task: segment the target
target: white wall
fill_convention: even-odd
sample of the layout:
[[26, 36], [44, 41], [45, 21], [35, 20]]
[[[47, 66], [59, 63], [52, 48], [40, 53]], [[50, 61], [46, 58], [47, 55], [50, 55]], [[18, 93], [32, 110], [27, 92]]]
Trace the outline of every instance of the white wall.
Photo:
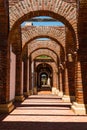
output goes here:
[[10, 100], [13, 100], [15, 97], [15, 79], [16, 75], [15, 77], [16, 73], [16, 55], [12, 52], [11, 51], [10, 64]]

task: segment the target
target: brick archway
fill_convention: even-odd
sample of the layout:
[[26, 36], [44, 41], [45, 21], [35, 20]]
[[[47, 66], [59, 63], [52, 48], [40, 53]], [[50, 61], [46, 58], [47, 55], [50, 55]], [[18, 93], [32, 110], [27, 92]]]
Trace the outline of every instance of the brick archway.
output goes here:
[[61, 0], [59, 1], [60, 0], [52, 1], [33, 1], [35, 2], [27, 0], [20, 1], [16, 0], [17, 1], [12, 0], [14, 1], [9, 0], [9, 4], [10, 20], [10, 28], [13, 29], [11, 28], [17, 24], [14, 23], [21, 23], [23, 19], [27, 19], [26, 18], [28, 19], [34, 16], [41, 15], [46, 15], [54, 17], [56, 17], [57, 20], [58, 18], [63, 22], [66, 24], [68, 23], [69, 24], [74, 28], [76, 27], [76, 15], [72, 15], [75, 14], [76, 14], [76, 6], [73, 6], [72, 3], [69, 3]]
[[[56, 62], [44, 62], [46, 63], [42, 62], [38, 62], [37, 60], [36, 64], [36, 68], [37, 76], [41, 76], [40, 75], [40, 73], [44, 73], [45, 71], [44, 70], [40, 72], [40, 69], [38, 73], [38, 67], [40, 66], [44, 67], [43, 64], [44, 64], [51, 67], [52, 72], [51, 73], [51, 77], [49, 74], [49, 76], [51, 79], [52, 80], [50, 88], [51, 86], [52, 90], [53, 88], [57, 89], [58, 81], [57, 83], [58, 75], [57, 74], [58, 70], [56, 69], [58, 69], [55, 63]], [[38, 82], [41, 83], [39, 82], [40, 78], [38, 77]]]
[[[57, 54], [58, 55], [60, 55], [60, 46], [57, 44], [55, 44], [57, 43], [51, 40], [45, 41], [41, 41], [35, 40], [31, 42], [28, 47], [29, 51], [28, 55], [29, 54], [30, 55], [34, 50], [42, 48], [47, 48], [53, 50], [53, 52]], [[65, 55], [65, 54], [64, 53], [64, 55]]]
[[[49, 62], [45, 62], [45, 63], [49, 65], [54, 69], [52, 70], [57, 72], [58, 70], [57, 66], [56, 66], [55, 62], [51, 63]], [[44, 62], [40, 62], [35, 65], [38, 66], [39, 64], [43, 64]], [[39, 56], [39, 55], [38, 54], [38, 56]]]
[[[9, 34], [9, 40], [14, 34], [14, 32], [15, 28], [16, 28], [23, 22], [30, 19], [31, 18], [37, 16], [49, 16], [61, 21], [62, 22], [71, 30], [73, 38], [74, 38], [75, 46], [76, 46], [78, 42], [77, 33], [77, 27], [76, 10], [76, 3], [74, 3], [74, 5], [71, 3], [63, 1], [62, 0], [58, 1], [59, 0], [52, 2], [54, 1], [45, 2], [45, 3], [41, 1], [42, 2], [38, 1], [34, 1], [34, 3], [31, 1], [28, 0], [24, 1], [26, 0], [20, 1], [13, 1], [9, 0], [9, 9], [10, 15], [9, 13], [10, 21], [10, 26], [11, 30]], [[62, 7], [64, 6], [65, 8]]]
[[58, 58], [56, 54], [51, 50], [49, 49], [43, 48], [41, 49], [37, 49], [33, 51], [31, 55], [32, 57], [32, 61], [37, 57], [41, 55], [46, 55], [52, 58], [55, 62], [57, 65], [57, 58]]
[[62, 26], [60, 27], [55, 26], [57, 27], [50, 26], [52, 27], [46, 26], [35, 27], [33, 26], [25, 26], [27, 27], [23, 27], [22, 30], [22, 47], [23, 47], [28, 43], [34, 39], [41, 37], [46, 37], [54, 39], [56, 41], [57, 41], [58, 44], [64, 47], [65, 45], [65, 27]]

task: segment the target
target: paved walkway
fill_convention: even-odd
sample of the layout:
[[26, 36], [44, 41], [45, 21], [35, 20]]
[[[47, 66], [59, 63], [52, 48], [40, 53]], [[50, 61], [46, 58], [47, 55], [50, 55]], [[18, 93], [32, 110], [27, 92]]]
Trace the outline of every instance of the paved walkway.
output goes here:
[[69, 103], [63, 103], [61, 99], [56, 96], [50, 95], [42, 95], [38, 94], [40, 95], [35, 95], [31, 96], [22, 103], [23, 104], [17, 105], [17, 106], [15, 110], [5, 117], [1, 116], [2, 121], [0, 123], [0, 130], [87, 130], [87, 116], [76, 116], [70, 109], [71, 104]]

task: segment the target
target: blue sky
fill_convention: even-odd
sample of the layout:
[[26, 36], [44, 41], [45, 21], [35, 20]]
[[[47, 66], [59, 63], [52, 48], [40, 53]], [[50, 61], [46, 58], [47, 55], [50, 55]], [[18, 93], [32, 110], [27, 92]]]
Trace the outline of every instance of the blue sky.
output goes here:
[[39, 38], [35, 39], [40, 41], [41, 40], [51, 40], [48, 38]]
[[[33, 24], [33, 26], [63, 26], [64, 24], [58, 21], [54, 21], [52, 22], [32, 22]], [[43, 16], [39, 16], [41, 17], [34, 17], [37, 18], [42, 18], [40, 19], [45, 18], [51, 19], [50, 18], [52, 17]], [[24, 22], [22, 24], [23, 27], [28, 21]]]

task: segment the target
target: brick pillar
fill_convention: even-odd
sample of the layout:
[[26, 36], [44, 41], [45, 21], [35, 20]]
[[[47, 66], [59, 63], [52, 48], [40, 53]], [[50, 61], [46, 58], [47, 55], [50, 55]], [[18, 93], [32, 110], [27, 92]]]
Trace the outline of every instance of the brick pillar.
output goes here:
[[22, 90], [22, 58], [20, 53], [18, 53], [20, 54], [16, 53], [16, 95], [15, 100], [18, 101], [23, 101], [24, 99], [23, 94], [21, 90]]
[[76, 64], [76, 75], [75, 73], [76, 77], [76, 102], [80, 104], [83, 104], [84, 102], [83, 91], [82, 78], [81, 66], [81, 62], [79, 60]]
[[31, 66], [31, 54], [29, 57], [29, 94], [32, 95], [32, 79]]
[[24, 78], [23, 76], [24, 82], [24, 89], [23, 87], [24, 96], [27, 97], [28, 96], [27, 89], [27, 82], [28, 78], [27, 80], [28, 76], [27, 78], [28, 65], [27, 58], [24, 62]]
[[65, 93], [64, 94], [68, 96], [69, 96], [69, 87], [68, 74], [68, 70], [69, 69], [65, 68]]
[[[75, 61], [73, 59], [73, 62], [69, 62], [67, 63], [68, 75], [69, 79], [68, 77], [69, 85], [69, 91], [71, 103], [73, 101], [75, 101]], [[75, 55], [74, 58], [75, 60]]]
[[80, 5], [77, 5], [77, 6], [78, 10], [78, 20], [77, 18], [78, 22], [77, 20], [78, 26], [77, 30], [78, 32], [78, 37], [79, 49], [78, 53], [79, 51], [79, 59], [78, 59], [75, 67], [76, 71], [75, 70], [76, 80], [76, 103], [73, 104], [72, 108], [76, 114], [87, 114], [87, 5], [86, 7], [87, 3], [87, 0], [79, 0], [81, 1], [76, 1], [78, 2], [76, 3]]
[[8, 11], [9, 13], [8, 8], [8, 0], [0, 0], [0, 113], [7, 113], [11, 111], [14, 107], [12, 103], [13, 102], [8, 101], [10, 100], [10, 94], [9, 96], [10, 92], [10, 46], [8, 42], [9, 25], [9, 16]]
[[59, 70], [59, 75], [60, 83], [60, 87], [59, 91], [58, 96], [62, 97], [63, 95], [63, 91], [62, 78], [62, 70]]
[[16, 90], [15, 90], [16, 92], [15, 95], [16, 93], [15, 100], [20, 102], [24, 100], [24, 98], [22, 90], [22, 46], [21, 35], [21, 31], [20, 26], [17, 30], [16, 28], [16, 53], [15, 51], [16, 55]]
[[35, 72], [36, 65], [36, 61], [34, 61], [34, 83], [33, 90], [33, 94], [36, 95], [37, 93], [37, 89], [36, 76], [36, 70]]
[[28, 64], [27, 67], [27, 92], [29, 96], [29, 58], [26, 60], [28, 60], [27, 63]]
[[56, 88], [57, 86], [57, 85], [56, 82], [57, 84], [56, 79], [57, 79], [55, 69], [53, 72], [53, 87]]
[[57, 78], [57, 73], [54, 68], [53, 73], [53, 85], [52, 90], [52, 94], [55, 95], [57, 94], [57, 82], [58, 76]]
[[32, 94], [35, 94], [35, 62], [34, 59], [31, 63], [31, 71], [32, 77], [31, 82], [32, 86], [31, 84], [32, 88]]
[[24, 85], [22, 86], [24, 86], [23, 90], [25, 98], [26, 97], [30, 96], [29, 95], [28, 84], [28, 79], [29, 81], [28, 76], [28, 66], [29, 68], [28, 63], [28, 50], [27, 46], [26, 46], [23, 58], [24, 64], [24, 76], [23, 77], [24, 81]]
[[65, 87], [65, 90], [64, 95], [62, 99], [64, 102], [70, 102], [70, 98], [69, 87], [68, 74], [68, 70], [69, 69], [65, 68], [65, 85], [64, 83]]
[[57, 88], [56, 93], [58, 96], [59, 90], [59, 77], [58, 72], [56, 72], [57, 80], [56, 78], [57, 82], [56, 80], [57, 84]]
[[74, 102], [72, 106], [72, 110], [77, 114], [79, 115], [83, 115], [86, 114], [86, 107], [84, 103], [84, 83], [85, 85], [84, 80], [85, 79], [87, 75], [87, 71], [85, 77], [84, 74], [86, 70], [83, 69], [85, 69], [83, 63], [84, 65], [84, 55], [83, 58], [80, 54], [79, 58], [78, 58], [76, 63], [75, 64], [75, 84], [76, 98], [76, 102]]

